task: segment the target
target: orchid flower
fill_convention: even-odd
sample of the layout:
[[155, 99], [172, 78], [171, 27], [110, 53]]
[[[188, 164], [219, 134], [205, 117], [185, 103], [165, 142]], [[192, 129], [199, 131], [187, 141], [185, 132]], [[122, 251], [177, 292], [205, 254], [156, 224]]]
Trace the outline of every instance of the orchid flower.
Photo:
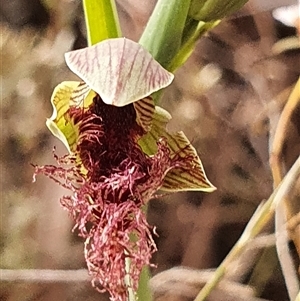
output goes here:
[[[171, 117], [167, 111], [155, 105], [151, 97], [152, 93], [170, 85], [174, 76], [166, 70], [140, 45], [125, 38], [117, 38], [103, 41], [93, 46], [66, 53], [66, 62], [69, 67], [82, 81], [64, 81], [56, 87], [52, 95], [53, 115], [46, 123], [50, 131], [64, 143], [69, 153], [61, 158], [56, 157], [58, 165], [35, 166], [35, 175], [44, 174], [72, 192], [70, 196], [62, 196], [61, 203], [73, 218], [80, 235], [85, 239], [85, 256], [89, 272], [93, 278], [93, 285], [101, 291], [109, 291], [112, 301], [128, 301], [128, 286], [136, 292], [141, 269], [146, 265], [150, 265], [151, 255], [157, 250], [151, 234], [156, 230], [148, 224], [143, 207], [159, 190], [171, 192], [187, 190], [213, 191], [215, 187], [208, 180], [196, 151], [182, 132], [170, 133], [166, 130], [166, 126]], [[125, 267], [127, 258], [131, 262], [129, 270]]]

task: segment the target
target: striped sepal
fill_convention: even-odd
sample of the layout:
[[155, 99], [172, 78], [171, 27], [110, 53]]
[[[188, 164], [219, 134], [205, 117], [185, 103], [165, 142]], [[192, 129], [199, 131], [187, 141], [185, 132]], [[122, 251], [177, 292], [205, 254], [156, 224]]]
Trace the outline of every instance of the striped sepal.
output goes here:
[[172, 150], [174, 156], [176, 154], [182, 158], [186, 158], [183, 165], [178, 168], [171, 169], [167, 174], [164, 180], [163, 185], [160, 189], [168, 191], [181, 190], [199, 190], [209, 192], [214, 191], [215, 187], [211, 184], [206, 175], [201, 161], [196, 152], [195, 148], [191, 144], [183, 132], [179, 132], [173, 135], [168, 135], [169, 146]]
[[76, 87], [78, 88], [74, 89], [71, 95], [70, 101], [70, 105], [80, 106], [85, 105], [83, 106], [87, 106], [87, 105], [84, 101], [91, 90], [87, 84], [83, 82], [82, 82]]
[[195, 149], [191, 144], [183, 132], [180, 132], [173, 134], [168, 133], [166, 129], [166, 125], [171, 118], [170, 114], [162, 108], [156, 106], [153, 117], [151, 130], [144, 136], [140, 139], [139, 143], [145, 153], [152, 155], [156, 153], [157, 149], [157, 142], [159, 139], [164, 137], [167, 141], [171, 158], [178, 162], [176, 166], [169, 171], [165, 177], [161, 190], [170, 191], [178, 191], [193, 190], [210, 192], [215, 190], [215, 188], [210, 182], [206, 176], [202, 163]]
[[118, 106], [123, 106], [132, 103], [150, 95], [155, 92], [167, 86], [172, 82], [174, 75], [166, 70], [157, 62], [153, 58], [150, 53], [137, 43], [125, 38], [117, 38], [115, 39], [108, 39], [90, 47], [69, 52], [65, 54], [66, 63], [72, 71], [76, 74], [93, 90], [98, 94], [106, 104]]
[[67, 117], [66, 113], [70, 107], [70, 102], [73, 94], [78, 88], [80, 83], [75, 81], [65, 81], [60, 84], [55, 88], [51, 98], [51, 102], [53, 107], [53, 113], [51, 117], [47, 119], [46, 124], [52, 134], [61, 140], [67, 148], [69, 152], [73, 152], [75, 150], [77, 142], [79, 132], [78, 131], [78, 127], [73, 124]]
[[149, 132], [151, 128], [153, 115], [154, 114], [155, 106], [153, 101], [152, 98], [148, 97], [143, 99], [142, 99], [134, 103], [133, 103], [136, 113], [137, 117], [136, 118], [137, 123], [146, 131], [144, 132]]

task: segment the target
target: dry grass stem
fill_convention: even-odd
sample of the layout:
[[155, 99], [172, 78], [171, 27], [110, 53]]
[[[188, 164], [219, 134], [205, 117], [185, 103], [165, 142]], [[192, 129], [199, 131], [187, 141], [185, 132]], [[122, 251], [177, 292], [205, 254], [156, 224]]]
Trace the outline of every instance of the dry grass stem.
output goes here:
[[276, 246], [278, 257], [281, 267], [282, 272], [285, 280], [286, 285], [290, 300], [295, 300], [298, 292], [299, 292], [299, 283], [298, 279], [297, 272], [294, 265], [293, 259], [290, 253], [289, 246], [289, 238], [287, 229], [286, 224], [287, 226], [286, 209], [284, 203], [280, 202], [277, 207], [275, 211], [275, 226], [276, 242]]
[[282, 199], [286, 197], [293, 185], [295, 181], [298, 177], [300, 172], [300, 156], [298, 158], [279, 186], [275, 190], [267, 201], [259, 206], [254, 214], [250, 220], [246, 228], [240, 238], [223, 261], [216, 270], [213, 276], [206, 284], [193, 301], [204, 301], [208, 297], [212, 290], [216, 287], [227, 272], [230, 265], [237, 258], [243, 253], [247, 246], [260, 232], [273, 216], [275, 210], [280, 203]]

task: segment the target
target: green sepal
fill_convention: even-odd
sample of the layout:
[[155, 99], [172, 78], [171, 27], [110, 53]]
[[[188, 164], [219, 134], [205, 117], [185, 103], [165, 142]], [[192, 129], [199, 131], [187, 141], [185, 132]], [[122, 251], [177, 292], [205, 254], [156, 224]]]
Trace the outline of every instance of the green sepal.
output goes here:
[[53, 113], [51, 117], [47, 119], [46, 124], [52, 134], [62, 141], [70, 153], [74, 151], [77, 143], [78, 133], [79, 135], [78, 127], [73, 124], [69, 119], [66, 114], [70, 106], [70, 101], [73, 93], [79, 86], [80, 82], [74, 81], [66, 81], [59, 84], [54, 90], [51, 98], [51, 102], [53, 107]]
[[64, 81], [55, 87], [51, 99], [51, 103], [53, 108], [53, 112], [51, 117], [47, 119], [46, 124], [49, 129], [52, 133], [56, 137], [63, 142], [69, 152], [70, 153], [74, 153], [76, 149], [79, 135], [79, 129], [69, 117], [68, 111], [71, 105], [79, 106], [83, 109], [87, 108], [92, 102], [93, 97], [95, 96], [95, 92], [91, 90], [83, 83], [76, 81]]

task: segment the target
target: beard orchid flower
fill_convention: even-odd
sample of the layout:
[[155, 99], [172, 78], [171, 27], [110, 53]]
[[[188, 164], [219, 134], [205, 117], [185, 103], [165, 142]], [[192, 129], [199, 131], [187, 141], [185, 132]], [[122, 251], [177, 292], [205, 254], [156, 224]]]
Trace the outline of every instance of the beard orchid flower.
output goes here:
[[[75, 221], [75, 226], [85, 241], [85, 256], [89, 272], [93, 279], [93, 285], [101, 291], [109, 291], [112, 301], [128, 301], [128, 287], [136, 291], [141, 270], [146, 265], [150, 265], [151, 255], [157, 250], [152, 235], [154, 228], [148, 224], [142, 207], [153, 197], [158, 189], [169, 192], [187, 190], [214, 191], [214, 187], [207, 178], [197, 153], [183, 133], [169, 133], [165, 127], [171, 117], [167, 111], [155, 105], [150, 95], [155, 92], [169, 85], [173, 79], [173, 75], [166, 70], [140, 45], [125, 38], [117, 38], [103, 41], [93, 46], [70, 52], [65, 55], [67, 65], [82, 81], [64, 81], [56, 87], [52, 95], [53, 115], [46, 123], [50, 131], [64, 143], [69, 153], [61, 158], [56, 157], [57, 165], [35, 166], [35, 175], [44, 174], [71, 191], [71, 195], [62, 197], [61, 203], [69, 212]], [[130, 259], [129, 269], [125, 264]]]

